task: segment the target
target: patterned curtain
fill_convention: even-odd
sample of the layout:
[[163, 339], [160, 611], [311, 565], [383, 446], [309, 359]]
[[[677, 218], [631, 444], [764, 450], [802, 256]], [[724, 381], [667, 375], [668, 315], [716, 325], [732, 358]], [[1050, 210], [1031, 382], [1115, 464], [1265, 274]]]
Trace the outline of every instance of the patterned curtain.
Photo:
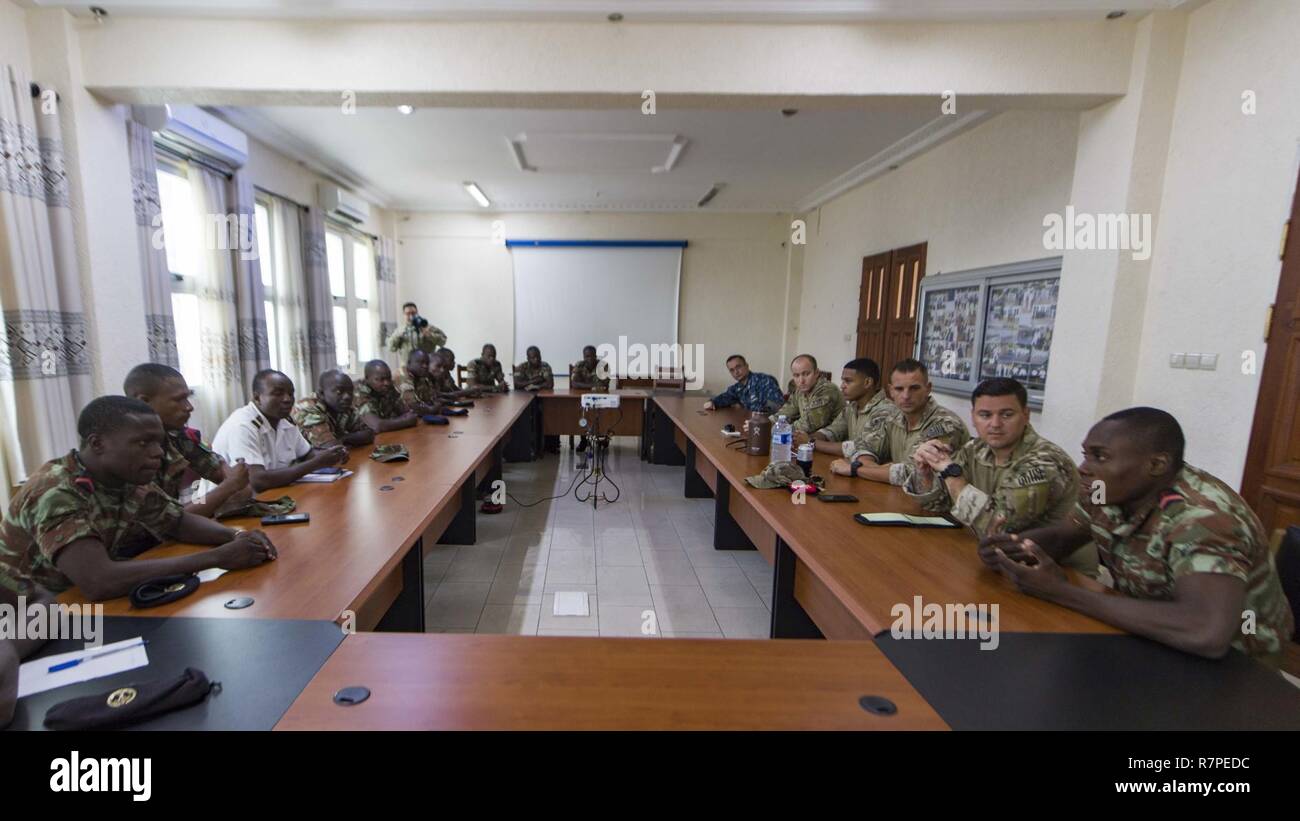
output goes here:
[[307, 324], [311, 382], [314, 386], [321, 373], [337, 367], [333, 322], [333, 301], [330, 286], [326, 251], [324, 215], [319, 209], [305, 208], [302, 220], [303, 265], [304, 269], [307, 303]]
[[277, 322], [276, 329], [279, 368], [293, 380], [299, 394], [306, 395], [313, 386], [308, 338], [308, 323], [300, 207], [277, 197], [270, 199], [270, 222], [275, 243], [273, 248], [275, 280], [273, 290], [275, 295]]
[[258, 253], [259, 246], [255, 232], [255, 195], [252, 183], [246, 171], [236, 171], [230, 182], [233, 203], [232, 214], [237, 215], [236, 226], [240, 239], [233, 249], [234, 260], [239, 360], [241, 372], [241, 384], [251, 386], [252, 377], [260, 370], [270, 367], [269, 349], [263, 281]]
[[149, 128], [129, 119], [127, 125], [137, 239], [142, 267], [149, 360], [179, 368], [179, 363], [171, 297], [171, 276], [160, 231], [162, 224], [153, 136]]
[[199, 269], [191, 286], [197, 299], [200, 348], [202, 371], [197, 385], [192, 374], [186, 375], [195, 391], [196, 427], [214, 432], [231, 412], [243, 404], [247, 386], [242, 382], [236, 290], [235, 253], [230, 249], [238, 240], [238, 232], [232, 232], [226, 216], [230, 213], [227, 179], [192, 162], [187, 168], [196, 211], [203, 227]]
[[0, 316], [4, 317], [0, 337], [0, 501], [7, 501], [11, 488], [47, 461], [77, 445], [76, 416], [93, 395], [87, 334], [57, 104], [53, 95], [44, 95], [17, 69], [0, 65]]
[[395, 248], [395, 243], [392, 239], [380, 237], [376, 247], [377, 261], [376, 265], [379, 326], [379, 331], [375, 349], [380, 357], [386, 357], [395, 371], [399, 364], [397, 355], [387, 350], [386, 340], [398, 328], [397, 297], [397, 282]]

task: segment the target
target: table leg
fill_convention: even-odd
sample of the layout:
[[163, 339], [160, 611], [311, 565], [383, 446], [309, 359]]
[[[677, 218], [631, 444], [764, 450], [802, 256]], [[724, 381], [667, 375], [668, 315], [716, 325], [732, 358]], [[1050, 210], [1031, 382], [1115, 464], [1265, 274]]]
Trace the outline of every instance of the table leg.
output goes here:
[[533, 461], [540, 453], [539, 429], [537, 423], [535, 407], [538, 401], [535, 396], [530, 404], [515, 422], [508, 437], [504, 455], [505, 461], [512, 462]]
[[756, 550], [755, 546], [747, 535], [731, 515], [729, 511], [729, 502], [731, 486], [725, 477], [719, 472], [717, 479], [717, 487], [715, 495], [715, 529], [714, 548], [722, 550]]
[[770, 638], [824, 638], [823, 634], [794, 597], [795, 552], [778, 536], [776, 542]]
[[686, 463], [685, 457], [674, 441], [674, 432], [676, 427], [668, 415], [662, 412], [656, 403], [651, 401], [648, 414], [651, 442], [652, 464], [678, 466]]
[[387, 612], [375, 627], [376, 631], [395, 632], [425, 632], [424, 581], [422, 566], [422, 539], [417, 539], [402, 561], [402, 590]]
[[463, 482], [461, 493], [460, 510], [439, 539], [438, 544], [470, 545], [474, 544], [476, 539], [476, 517], [477, 507], [475, 482], [472, 475]]
[[693, 440], [687, 440], [687, 451], [685, 455], [685, 485], [684, 494], [686, 498], [708, 498], [714, 495], [712, 490], [695, 469], [696, 449]]

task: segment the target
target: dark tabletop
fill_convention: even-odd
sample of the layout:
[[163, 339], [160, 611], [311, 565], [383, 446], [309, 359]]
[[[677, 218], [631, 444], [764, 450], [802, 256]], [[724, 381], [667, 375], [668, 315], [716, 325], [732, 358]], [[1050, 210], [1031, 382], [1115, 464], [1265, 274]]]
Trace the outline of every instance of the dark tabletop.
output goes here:
[[[135, 726], [131, 729], [170, 730], [270, 730], [343, 639], [339, 626], [327, 621], [107, 617], [104, 621], [104, 645], [138, 636], [147, 639], [148, 666], [40, 693], [19, 700], [11, 729], [41, 729], [46, 711], [55, 704], [76, 697], [106, 693], [118, 687], [139, 682], [174, 678], [190, 666], [204, 672], [211, 681], [221, 681], [221, 691], [213, 693], [203, 702]], [[38, 654], [24, 661], [84, 648], [84, 642], [63, 640], [47, 643]]]
[[981, 650], [979, 640], [894, 639], [887, 631], [875, 639], [884, 653], [952, 729], [1003, 730], [1300, 730], [1300, 689], [1283, 679], [1280, 673], [1234, 650], [1221, 660], [1207, 660], [1134, 636], [1118, 635], [1031, 633], [1002, 633], [997, 649]]

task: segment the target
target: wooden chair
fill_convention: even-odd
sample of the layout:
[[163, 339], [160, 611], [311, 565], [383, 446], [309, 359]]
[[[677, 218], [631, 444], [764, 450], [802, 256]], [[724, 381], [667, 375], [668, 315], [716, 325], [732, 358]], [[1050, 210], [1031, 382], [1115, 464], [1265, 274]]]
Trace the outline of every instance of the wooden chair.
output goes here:
[[661, 367], [656, 369], [652, 387], [656, 390], [662, 389], [685, 393], [686, 385], [684, 370], [677, 368], [667, 368]]
[[465, 386], [465, 381], [467, 370], [466, 366], [462, 364], [456, 364], [456, 379], [459, 387], [464, 388]]

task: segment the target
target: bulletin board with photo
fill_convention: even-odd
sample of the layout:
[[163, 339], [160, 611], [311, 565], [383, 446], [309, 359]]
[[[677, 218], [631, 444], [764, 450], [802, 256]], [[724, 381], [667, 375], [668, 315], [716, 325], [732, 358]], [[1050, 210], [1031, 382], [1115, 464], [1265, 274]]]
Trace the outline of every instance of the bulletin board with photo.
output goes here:
[[926, 277], [922, 282], [915, 356], [927, 366], [935, 390], [967, 397], [981, 380], [1000, 376], [1016, 378], [1026, 386], [1032, 408], [1041, 409], [1046, 387], [1058, 297], [1061, 257], [1055, 257]]

